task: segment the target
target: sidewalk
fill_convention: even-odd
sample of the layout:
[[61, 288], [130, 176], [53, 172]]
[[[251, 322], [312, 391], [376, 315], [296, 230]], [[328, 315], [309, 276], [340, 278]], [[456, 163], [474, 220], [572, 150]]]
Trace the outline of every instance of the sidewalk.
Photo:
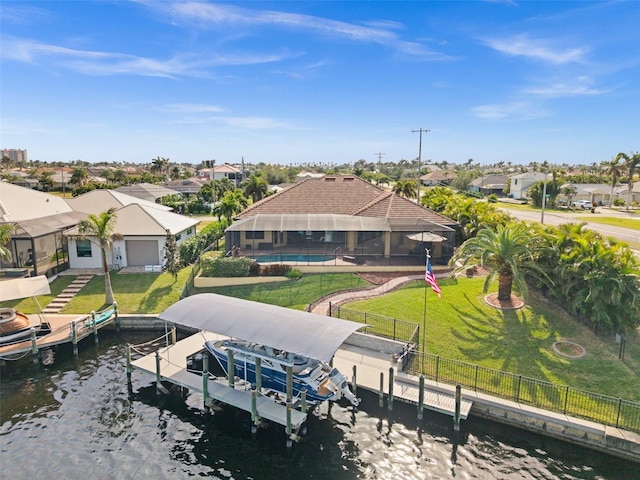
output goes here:
[[424, 274], [418, 274], [405, 276], [395, 278], [381, 285], [371, 288], [366, 289], [340, 293], [324, 298], [312, 306], [310, 312], [327, 316], [329, 314], [329, 304], [339, 304], [354, 300], [374, 297], [388, 293], [411, 281], [420, 280], [424, 280]]

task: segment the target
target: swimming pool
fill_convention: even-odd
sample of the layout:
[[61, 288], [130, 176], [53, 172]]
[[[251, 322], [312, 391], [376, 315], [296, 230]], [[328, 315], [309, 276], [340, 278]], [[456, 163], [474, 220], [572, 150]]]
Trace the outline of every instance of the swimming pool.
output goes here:
[[265, 255], [256, 257], [256, 261], [259, 263], [275, 263], [288, 262], [311, 263], [317, 263], [334, 260], [335, 256], [331, 255], [313, 254], [281, 254], [279, 255]]

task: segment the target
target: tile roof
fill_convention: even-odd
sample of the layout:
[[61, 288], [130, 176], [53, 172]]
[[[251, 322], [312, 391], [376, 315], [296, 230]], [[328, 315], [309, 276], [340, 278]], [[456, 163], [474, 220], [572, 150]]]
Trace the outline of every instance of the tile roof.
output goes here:
[[407, 199], [383, 189], [354, 176], [349, 175], [343, 176], [327, 175], [322, 178], [310, 178], [290, 186], [250, 206], [238, 216], [244, 218], [260, 214], [327, 214], [350, 215], [368, 217], [405, 218], [421, 219], [431, 222], [446, 225], [456, 225], [455, 221], [442, 216]]

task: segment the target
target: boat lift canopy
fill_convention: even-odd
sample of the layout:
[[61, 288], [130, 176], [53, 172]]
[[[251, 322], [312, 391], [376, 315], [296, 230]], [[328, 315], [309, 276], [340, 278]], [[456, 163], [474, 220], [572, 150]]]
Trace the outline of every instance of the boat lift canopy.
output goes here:
[[216, 333], [243, 340], [257, 343], [326, 362], [330, 361], [341, 344], [354, 332], [365, 325], [358, 323], [326, 316], [210, 293], [205, 293], [184, 298], [162, 312], [159, 318], [176, 324]]
[[7, 301], [16, 299], [20, 299], [42, 295], [46, 295], [51, 293], [50, 286], [47, 277], [41, 274], [40, 276], [7, 280], [0, 282], [0, 301]]

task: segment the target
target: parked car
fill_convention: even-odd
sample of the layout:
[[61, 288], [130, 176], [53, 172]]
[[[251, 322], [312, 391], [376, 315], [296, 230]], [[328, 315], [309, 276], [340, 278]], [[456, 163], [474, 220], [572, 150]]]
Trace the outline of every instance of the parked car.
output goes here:
[[573, 201], [572, 206], [575, 208], [588, 209], [592, 209], [593, 207], [592, 202], [588, 200], [579, 200], [574, 202]]

